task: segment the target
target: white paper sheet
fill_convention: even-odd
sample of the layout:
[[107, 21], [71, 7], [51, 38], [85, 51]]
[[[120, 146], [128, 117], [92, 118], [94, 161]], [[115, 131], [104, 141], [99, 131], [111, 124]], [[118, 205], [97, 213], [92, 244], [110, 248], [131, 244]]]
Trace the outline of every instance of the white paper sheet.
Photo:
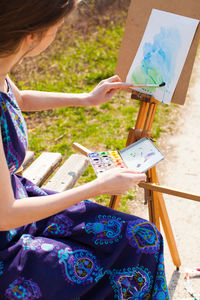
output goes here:
[[129, 146], [119, 152], [121, 156], [127, 167], [139, 172], [145, 172], [149, 169], [151, 168], [163, 159], [165, 159], [163, 155], [155, 145], [147, 138], [143, 138]]
[[139, 47], [128, 74], [126, 80], [127, 83], [144, 84], [160, 84], [165, 81], [165, 86], [160, 88], [136, 88], [134, 89], [144, 93], [151, 94], [158, 100], [168, 104], [170, 103], [182, 70], [196, 30], [199, 22], [199, 20], [194, 19], [154, 9], [153, 9], [150, 16], [146, 29]]

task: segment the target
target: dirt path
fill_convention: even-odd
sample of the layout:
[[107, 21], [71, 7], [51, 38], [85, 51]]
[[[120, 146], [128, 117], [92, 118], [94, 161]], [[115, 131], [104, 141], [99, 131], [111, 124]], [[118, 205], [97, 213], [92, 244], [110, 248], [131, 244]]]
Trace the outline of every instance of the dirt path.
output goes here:
[[[200, 52], [199, 50], [196, 60], [186, 101], [185, 105], [180, 107], [180, 113], [177, 122], [177, 128], [173, 135], [161, 138], [159, 147], [165, 155], [165, 160], [159, 164], [157, 168], [160, 182], [163, 185], [184, 191], [195, 193], [200, 195], [200, 109]], [[171, 257], [166, 240], [165, 241], [165, 261], [167, 278], [170, 295], [170, 299], [193, 299], [184, 288], [184, 278], [185, 268], [200, 266], [200, 202], [193, 201], [168, 195], [164, 195], [166, 205], [173, 230], [182, 264], [178, 273], [172, 262]], [[133, 213], [148, 219], [147, 206], [137, 207], [134, 205], [133, 209]], [[191, 286], [200, 294], [200, 277], [191, 280]]]

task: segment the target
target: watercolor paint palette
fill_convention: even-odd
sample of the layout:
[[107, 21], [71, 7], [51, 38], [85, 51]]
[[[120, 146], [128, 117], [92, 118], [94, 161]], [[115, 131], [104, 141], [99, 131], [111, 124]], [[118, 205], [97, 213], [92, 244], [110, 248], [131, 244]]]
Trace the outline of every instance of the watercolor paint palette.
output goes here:
[[164, 155], [160, 151], [153, 143], [149, 138], [142, 138], [142, 139], [134, 143], [120, 151], [113, 151], [93, 152], [89, 153], [88, 156], [92, 165], [97, 176], [103, 172], [112, 168], [116, 167], [125, 168], [125, 167], [130, 168], [138, 172], [145, 172], [164, 159]]

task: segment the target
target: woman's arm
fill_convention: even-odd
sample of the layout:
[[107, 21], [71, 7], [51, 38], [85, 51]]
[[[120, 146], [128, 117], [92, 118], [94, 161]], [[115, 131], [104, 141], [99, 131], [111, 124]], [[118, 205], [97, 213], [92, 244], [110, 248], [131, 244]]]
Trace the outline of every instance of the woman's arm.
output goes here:
[[52, 195], [24, 198], [17, 201], [14, 197], [11, 184], [10, 176], [5, 157], [3, 148], [1, 134], [0, 137], [0, 190], [1, 188], [0, 197], [0, 230], [3, 231], [8, 230], [46, 218], [59, 212], [83, 200], [102, 194], [122, 194], [127, 192], [133, 185], [138, 183], [146, 178], [145, 174], [140, 174], [128, 169], [115, 168], [104, 173], [104, 175], [91, 182], [64, 192]]
[[72, 106], [77, 106], [98, 105], [102, 104], [110, 100], [117, 91], [122, 89], [126, 89], [132, 86], [131, 84], [122, 83], [119, 77], [117, 75], [101, 81], [90, 93], [82, 93], [78, 94], [46, 92], [25, 90], [26, 91], [20, 91], [10, 79], [9, 80], [21, 110], [24, 111], [34, 111], [52, 109], [61, 107]]

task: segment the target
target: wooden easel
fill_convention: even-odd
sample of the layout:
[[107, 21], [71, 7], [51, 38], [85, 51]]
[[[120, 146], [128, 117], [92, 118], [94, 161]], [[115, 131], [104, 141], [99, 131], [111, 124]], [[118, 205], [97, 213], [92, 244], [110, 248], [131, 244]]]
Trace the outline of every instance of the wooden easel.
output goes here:
[[[189, 17], [197, 19], [200, 19], [200, 1], [194, 0], [175, 0], [171, 1], [155, 0], [131, 0], [123, 40], [121, 45], [117, 63], [116, 72], [124, 82], [132, 62], [136, 54], [146, 27], [150, 15], [153, 8], [162, 10]], [[155, 166], [147, 172], [147, 182], [142, 182], [138, 185], [145, 189], [145, 196], [149, 211], [149, 218], [160, 230], [160, 222], [161, 220], [174, 265], [179, 268], [181, 263], [175, 240], [162, 193], [164, 193], [200, 202], [200, 196], [165, 187], [159, 185], [158, 178]], [[157, 107], [158, 101], [151, 96], [133, 91], [132, 98], [141, 101], [140, 107], [136, 123], [135, 128], [131, 128], [127, 140], [127, 146], [144, 137], [152, 137], [151, 130]], [[193, 65], [200, 36], [200, 27], [199, 25], [191, 46], [175, 91], [171, 102], [182, 105], [184, 104], [188, 87]], [[114, 209], [117, 209], [120, 201], [121, 196], [111, 196], [109, 206]], [[73, 147], [85, 155], [92, 151], [74, 142]]]
[[[193, 194], [186, 192], [167, 187], [161, 186], [159, 183], [158, 178], [155, 166], [147, 172], [147, 182], [143, 182], [139, 183], [140, 188], [144, 188], [146, 201], [148, 205], [149, 215], [149, 220], [155, 224], [159, 230], [160, 228], [160, 221], [161, 221], [170, 251], [174, 265], [179, 269], [181, 263], [175, 240], [163, 196], [163, 194], [167, 194], [188, 199], [189, 200], [200, 202], [200, 195]], [[130, 128], [130, 129], [126, 144], [127, 146], [142, 138], [146, 136], [150, 138], [152, 137], [151, 130], [155, 115], [158, 103], [158, 101], [151, 96], [134, 91], [130, 98], [141, 101], [140, 107], [137, 118], [135, 128]], [[118, 208], [121, 196], [119, 195], [113, 195], [110, 200], [109, 207], [116, 209]], [[73, 148], [77, 150], [81, 153], [87, 156], [92, 151], [85, 147], [77, 143], [73, 143]]]
[[[139, 186], [144, 187], [145, 195], [145, 199], [148, 204], [149, 216], [149, 220], [156, 225], [156, 226], [160, 231], [160, 220], [161, 220], [163, 227], [170, 251], [174, 265], [178, 268], [180, 267], [181, 263], [174, 236], [168, 215], [166, 207], [163, 196], [160, 192], [148, 189], [148, 186]], [[157, 107], [158, 101], [153, 97], [149, 95], [133, 91], [131, 98], [141, 101], [140, 107], [135, 127], [130, 129], [126, 144], [127, 146], [146, 136], [150, 138], [152, 137], [151, 130], [155, 115]], [[147, 183], [155, 184], [159, 184], [157, 175], [156, 170], [156, 166], [147, 171]], [[117, 209], [120, 201], [121, 195], [115, 195], [111, 197], [109, 206], [114, 209]]]
[[[162, 1], [164, 0], [131, 0], [122, 42], [120, 49], [116, 69], [116, 73], [121, 77], [122, 81], [126, 81], [126, 77], [138, 49], [147, 25], [152, 9], [157, 9], [189, 17], [196, 19], [200, 19], [200, 2], [195, 0], [188, 1], [184, 0]], [[158, 179], [155, 166], [147, 172], [147, 182], [140, 183], [139, 186], [145, 188], [145, 196], [149, 211], [149, 219], [160, 229], [160, 220], [161, 220], [174, 264], [178, 269], [181, 264], [173, 233], [162, 194], [165, 193], [193, 200], [200, 201], [200, 196], [191, 194], [165, 187], [159, 185]], [[131, 97], [134, 99], [140, 100], [141, 103], [135, 128], [131, 128], [127, 140], [127, 146], [145, 136], [150, 137], [152, 136], [151, 130], [155, 115], [158, 101], [149, 95], [133, 92]], [[200, 35], [200, 25], [198, 27], [195, 35], [186, 60], [176, 88], [172, 98], [172, 102], [182, 105], [184, 104], [196, 53]], [[117, 209], [120, 200], [120, 196], [111, 196], [110, 207]]]

